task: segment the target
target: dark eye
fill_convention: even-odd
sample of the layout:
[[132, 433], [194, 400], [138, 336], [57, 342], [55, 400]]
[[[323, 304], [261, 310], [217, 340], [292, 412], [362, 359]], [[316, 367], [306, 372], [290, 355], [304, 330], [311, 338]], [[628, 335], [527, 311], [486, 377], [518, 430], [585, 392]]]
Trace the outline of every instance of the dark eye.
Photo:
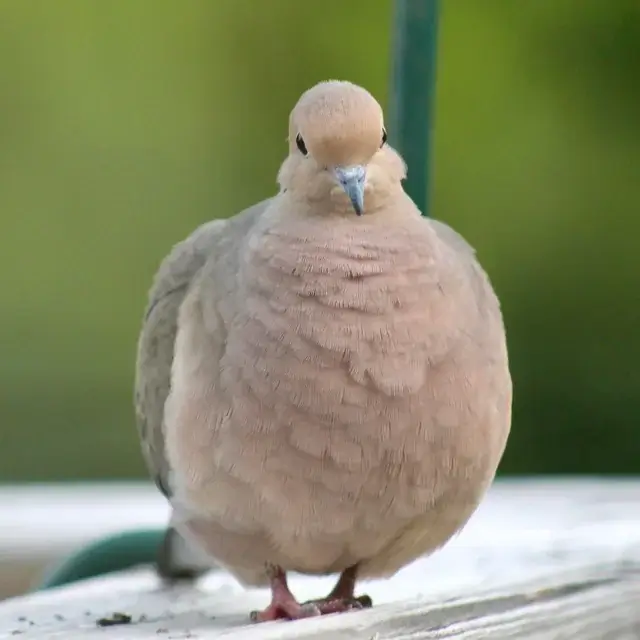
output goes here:
[[306, 156], [308, 152], [305, 144], [303, 139], [299, 133], [296, 137], [296, 143], [299, 150], [304, 156]]
[[387, 134], [386, 129], [383, 128], [382, 133], [382, 141], [381, 146], [383, 146], [387, 141]]

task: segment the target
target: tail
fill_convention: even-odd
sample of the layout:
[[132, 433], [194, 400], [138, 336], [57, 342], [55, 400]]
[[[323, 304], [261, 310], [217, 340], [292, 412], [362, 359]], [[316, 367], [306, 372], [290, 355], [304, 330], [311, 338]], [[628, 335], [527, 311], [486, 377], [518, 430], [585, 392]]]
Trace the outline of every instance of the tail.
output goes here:
[[182, 537], [178, 531], [170, 525], [167, 529], [158, 550], [156, 561], [156, 569], [158, 574], [166, 583], [171, 584], [182, 582], [194, 581], [208, 571], [214, 568], [206, 556]]

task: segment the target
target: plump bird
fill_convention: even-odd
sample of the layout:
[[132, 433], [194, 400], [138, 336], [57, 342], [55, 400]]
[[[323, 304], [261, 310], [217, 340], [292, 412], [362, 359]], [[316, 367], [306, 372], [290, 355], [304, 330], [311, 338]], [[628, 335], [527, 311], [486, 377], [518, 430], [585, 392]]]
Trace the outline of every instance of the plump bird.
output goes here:
[[[512, 393], [505, 334], [499, 302], [471, 247], [448, 225], [423, 217], [401, 187], [406, 164], [386, 140], [382, 109], [368, 91], [345, 81], [322, 82], [304, 93], [289, 116], [289, 154], [278, 173], [279, 193], [231, 218], [209, 222], [173, 248], [156, 274], [139, 342], [136, 383], [136, 409], [143, 451], [153, 477], [172, 505], [172, 535], [188, 542], [247, 586], [271, 585], [272, 601], [266, 609], [252, 614], [254, 620], [293, 619], [369, 606], [369, 598], [354, 596], [355, 579], [390, 576], [418, 557], [438, 549], [467, 523], [493, 479], [510, 431]], [[287, 587], [286, 572], [341, 575], [334, 590], [326, 597], [300, 604]], [[193, 575], [201, 569], [182, 565], [169, 538], [160, 569], [167, 576]]]

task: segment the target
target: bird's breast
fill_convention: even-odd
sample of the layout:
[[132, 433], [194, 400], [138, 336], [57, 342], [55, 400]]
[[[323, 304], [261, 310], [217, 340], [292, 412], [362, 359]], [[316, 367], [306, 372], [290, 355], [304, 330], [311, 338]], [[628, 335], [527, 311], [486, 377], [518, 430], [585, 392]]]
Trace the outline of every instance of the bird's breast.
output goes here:
[[[259, 527], [268, 521], [274, 531], [295, 537], [301, 530], [346, 531], [359, 519], [361, 527], [380, 527], [387, 513], [401, 519], [413, 517], [456, 488], [456, 478], [490, 475], [494, 462], [476, 442], [500, 420], [493, 408], [502, 401], [493, 390], [506, 367], [500, 362], [495, 374], [483, 366], [480, 350], [467, 350], [464, 363], [454, 356], [461, 336], [473, 335], [477, 312], [464, 280], [440, 267], [428, 243], [404, 234], [348, 236], [344, 234], [301, 236], [271, 233], [253, 243], [238, 279], [237, 313], [224, 319], [227, 337], [214, 384], [201, 384], [202, 397], [184, 396], [182, 413], [175, 412], [176, 432], [171, 436], [173, 465], [190, 488], [191, 499], [213, 516], [236, 521], [234, 527]], [[283, 513], [296, 504], [296, 515], [285, 522]], [[331, 508], [333, 517], [328, 522], [324, 508]], [[186, 442], [193, 443], [187, 457]]]
[[[460, 332], [460, 323], [473, 322], [473, 301], [460, 294], [460, 283], [437, 266], [437, 256], [424, 238], [421, 245], [407, 230], [384, 231], [372, 229], [367, 232], [316, 232], [313, 236], [271, 232], [258, 239], [250, 248], [243, 276], [242, 313], [235, 321], [227, 343], [228, 361], [242, 368], [242, 378], [265, 403], [286, 399], [300, 410], [331, 422], [353, 419], [356, 414], [367, 421], [383, 401], [409, 399], [423, 387], [428, 366], [445, 354]], [[237, 371], [229, 377], [239, 379]]]

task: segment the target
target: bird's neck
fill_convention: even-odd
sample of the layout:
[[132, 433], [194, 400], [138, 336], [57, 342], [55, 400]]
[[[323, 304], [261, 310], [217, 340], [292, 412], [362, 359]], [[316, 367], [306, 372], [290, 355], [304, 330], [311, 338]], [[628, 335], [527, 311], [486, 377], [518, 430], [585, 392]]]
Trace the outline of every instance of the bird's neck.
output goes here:
[[357, 215], [352, 204], [343, 191], [338, 187], [330, 191], [323, 188], [316, 191], [310, 190], [303, 192], [288, 188], [282, 190], [276, 197], [279, 205], [278, 211], [283, 223], [290, 221], [312, 221], [320, 220], [322, 226], [337, 224], [344, 224], [355, 229], [361, 228], [366, 230], [367, 226], [377, 227], [382, 226], [389, 227], [398, 225], [402, 226], [403, 222], [420, 216], [420, 213], [399, 184], [392, 189], [370, 188], [365, 189], [364, 208], [361, 215]]

